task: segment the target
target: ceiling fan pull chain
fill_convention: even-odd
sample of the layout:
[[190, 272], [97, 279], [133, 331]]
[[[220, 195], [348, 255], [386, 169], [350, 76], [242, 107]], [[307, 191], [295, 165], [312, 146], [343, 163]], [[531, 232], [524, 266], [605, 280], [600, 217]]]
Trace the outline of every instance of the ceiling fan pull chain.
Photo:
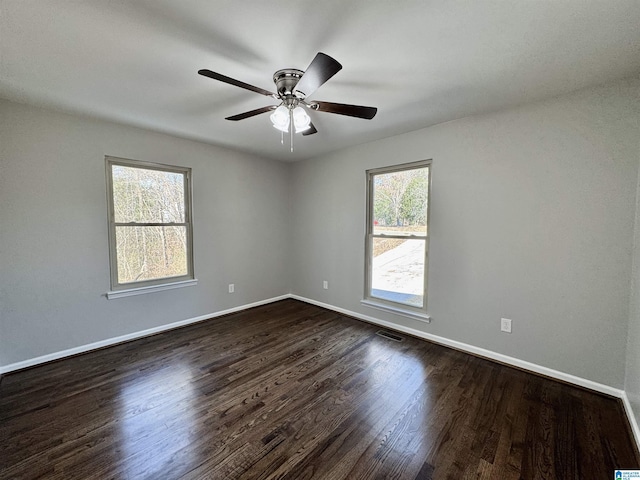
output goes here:
[[281, 131], [281, 145], [284, 145], [284, 131]]

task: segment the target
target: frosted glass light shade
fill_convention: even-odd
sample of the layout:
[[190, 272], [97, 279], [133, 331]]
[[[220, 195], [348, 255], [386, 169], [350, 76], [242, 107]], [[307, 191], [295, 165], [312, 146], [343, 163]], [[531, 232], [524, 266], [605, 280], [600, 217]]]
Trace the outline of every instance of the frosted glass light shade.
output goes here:
[[311, 120], [303, 107], [297, 106], [293, 111], [293, 119], [295, 127], [296, 133], [298, 133], [307, 130], [310, 126]]
[[280, 131], [287, 132], [289, 128], [290, 121], [288, 108], [283, 105], [281, 105], [270, 115], [270, 119], [274, 127]]

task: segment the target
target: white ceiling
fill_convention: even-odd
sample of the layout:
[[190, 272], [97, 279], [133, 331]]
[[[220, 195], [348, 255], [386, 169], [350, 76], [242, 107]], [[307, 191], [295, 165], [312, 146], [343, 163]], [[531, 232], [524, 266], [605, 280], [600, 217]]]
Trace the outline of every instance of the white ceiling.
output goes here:
[[[121, 122], [241, 150], [280, 160], [297, 160], [462, 117], [548, 97], [640, 73], [640, 0], [246, 0], [0, 0], [0, 97]], [[309, 137], [295, 136], [295, 153], [280, 145], [280, 133], [271, 127], [267, 114], [234, 123], [223, 118], [274, 103], [267, 97], [197, 75], [197, 70], [206, 68], [274, 92], [272, 73], [281, 68], [305, 69], [319, 50], [334, 57], [344, 68], [310, 98], [318, 100], [376, 106], [379, 114], [371, 121], [318, 112], [311, 118], [320, 133]]]

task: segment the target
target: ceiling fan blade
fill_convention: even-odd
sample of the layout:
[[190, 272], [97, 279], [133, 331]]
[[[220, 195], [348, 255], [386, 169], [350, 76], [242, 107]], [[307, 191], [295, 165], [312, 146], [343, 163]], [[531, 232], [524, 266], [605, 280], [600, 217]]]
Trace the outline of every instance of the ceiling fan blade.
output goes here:
[[226, 76], [206, 69], [202, 69], [198, 71], [199, 74], [222, 82], [242, 88], [267, 96], [277, 98], [275, 94], [266, 90]]
[[310, 123], [310, 128], [302, 132], [302, 135], [305, 136], [311, 135], [316, 133], [318, 132], [316, 128], [313, 124], [314, 123]]
[[332, 113], [349, 116], [366, 119], [371, 119], [377, 114], [377, 107], [371, 107], [345, 104], [328, 102], [318, 101], [314, 101], [310, 103], [310, 107], [317, 111]]
[[235, 115], [234, 116], [226, 117], [226, 120], [236, 121], [248, 118], [264, 113], [274, 110], [278, 107], [276, 106], [267, 106], [261, 108]]
[[319, 52], [308, 67], [307, 69], [296, 85], [294, 90], [301, 98], [305, 98], [313, 93], [322, 85], [339, 71], [342, 69], [342, 65], [331, 57], [323, 53]]

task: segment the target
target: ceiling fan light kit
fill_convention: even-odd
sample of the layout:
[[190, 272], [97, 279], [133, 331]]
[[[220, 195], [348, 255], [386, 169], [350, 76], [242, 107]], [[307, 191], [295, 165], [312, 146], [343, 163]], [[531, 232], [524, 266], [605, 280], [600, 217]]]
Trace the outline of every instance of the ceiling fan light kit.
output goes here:
[[278, 93], [273, 93], [263, 89], [206, 69], [198, 70], [199, 74], [210, 78], [273, 98], [280, 101], [279, 105], [271, 105], [225, 118], [229, 120], [238, 121], [271, 111], [270, 119], [274, 128], [284, 133], [289, 133], [291, 141], [291, 151], [293, 151], [293, 133], [300, 133], [304, 136], [315, 134], [317, 130], [313, 124], [307, 110], [331, 113], [366, 119], [371, 119], [377, 114], [377, 108], [346, 104], [307, 100], [318, 88], [342, 69], [342, 65], [331, 57], [323, 53], [319, 52], [305, 71], [294, 69], [285, 69], [279, 70], [272, 76]]

